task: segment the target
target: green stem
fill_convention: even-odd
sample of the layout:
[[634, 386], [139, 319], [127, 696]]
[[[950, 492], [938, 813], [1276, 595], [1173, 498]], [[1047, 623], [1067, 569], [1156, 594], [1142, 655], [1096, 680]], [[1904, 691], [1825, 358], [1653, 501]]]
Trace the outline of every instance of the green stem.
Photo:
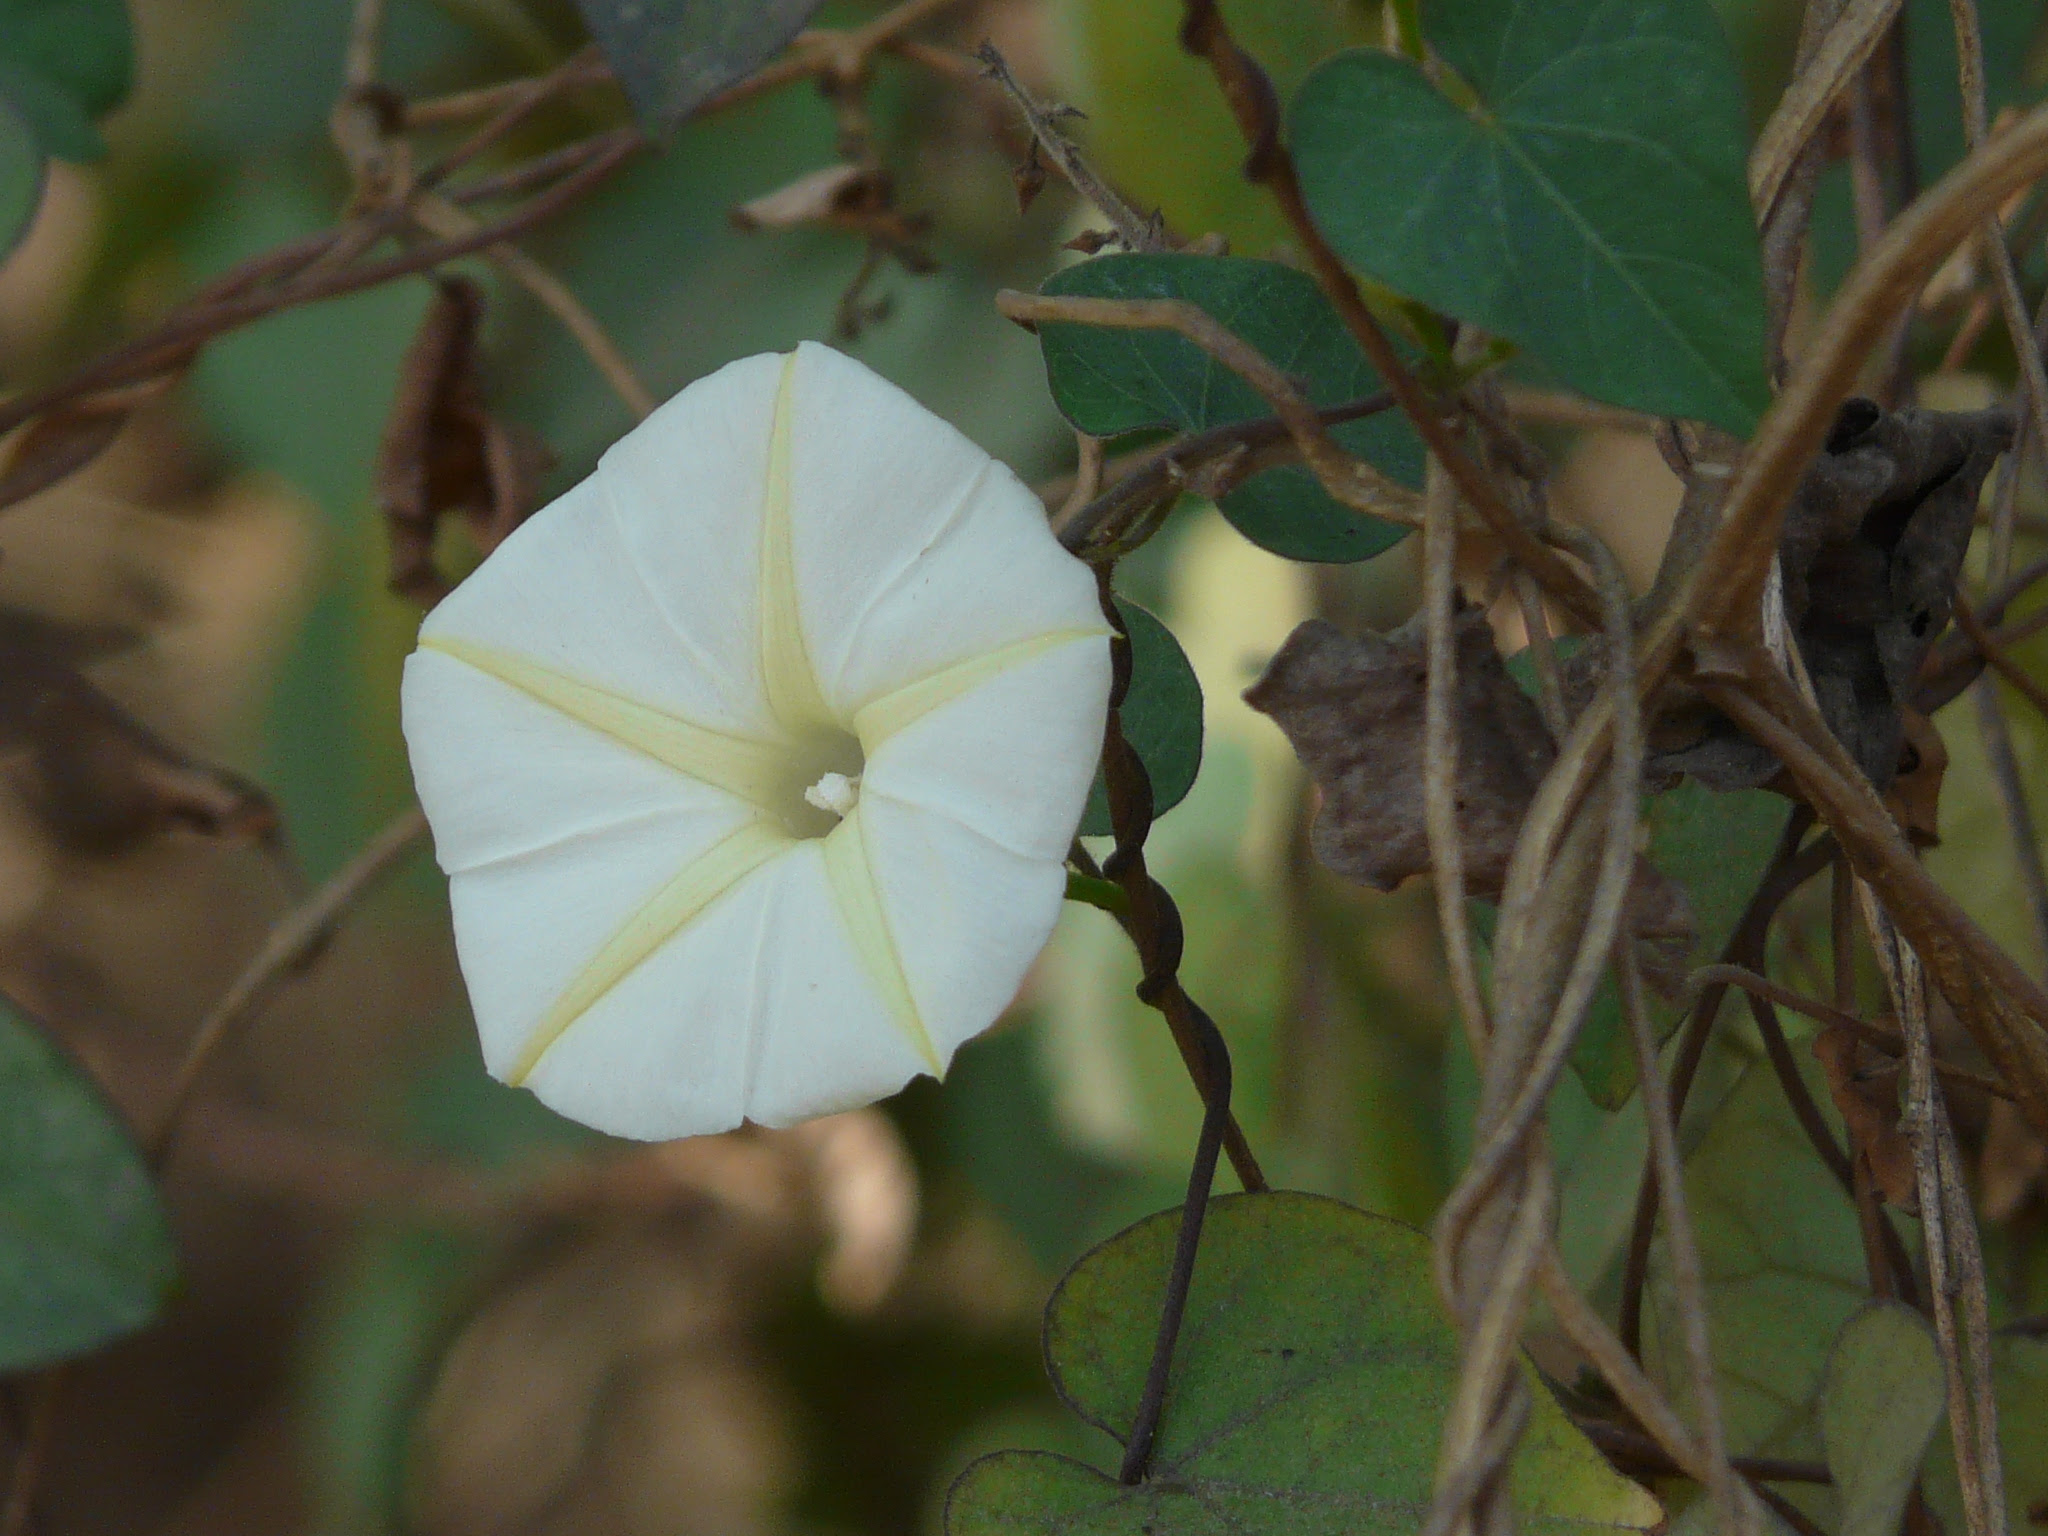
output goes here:
[[1067, 874], [1066, 899], [1093, 906], [1119, 918], [1129, 914], [1129, 899], [1121, 886], [1111, 880], [1089, 876], [1069, 869]]

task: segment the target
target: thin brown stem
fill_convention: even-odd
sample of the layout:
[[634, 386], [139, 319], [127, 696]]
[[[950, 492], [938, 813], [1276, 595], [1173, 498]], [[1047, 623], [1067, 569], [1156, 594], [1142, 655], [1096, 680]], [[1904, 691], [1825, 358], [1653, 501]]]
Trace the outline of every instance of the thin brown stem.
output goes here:
[[1420, 521], [1419, 497], [1335, 444], [1316, 410], [1292, 383], [1258, 351], [1193, 304], [1182, 300], [1118, 300], [1033, 294], [1006, 289], [995, 295], [998, 312], [1019, 324], [1071, 323], [1128, 329], [1168, 330], [1179, 334], [1238, 375], [1264, 399], [1286, 426], [1304, 461], [1330, 496], [1354, 510], [1379, 519], [1414, 526]]
[[[1812, 823], [1811, 813], [1800, 806], [1789, 821], [1771, 865], [1759, 883], [1722, 954], [1731, 963], [1761, 950], [1765, 934], [1783, 902], [1826, 864], [1834, 845], [1825, 836], [1803, 851], [1799, 845]], [[1654, 1165], [1646, 1165], [1640, 1180], [1628, 1251], [1625, 1259], [1618, 1322], [1620, 1338], [1631, 1356], [1640, 1356], [1642, 1303], [1659, 1204]], [[1691, 1007], [1675, 1053], [1669, 1081], [1674, 1125], [1682, 1122], [1682, 1113], [1728, 988], [1726, 982], [1710, 982], [1703, 988]]]
[[[1724, 963], [1699, 968], [1688, 977], [1688, 989], [1714, 984], [1733, 985], [1757, 997], [1858, 1037], [1895, 1057], [1903, 1056], [1907, 1047], [1903, 1036], [1773, 981], [1744, 966]], [[1936, 1060], [1934, 1070], [1948, 1081], [2009, 1100], [2012, 1092], [1995, 1079], [1972, 1070]]]
[[1459, 755], [1456, 708], [1457, 662], [1453, 616], [1456, 593], [1456, 492], [1439, 461], [1432, 458], [1427, 465], [1423, 534], [1426, 665], [1423, 782], [1426, 833], [1430, 851], [1433, 890], [1452, 988], [1474, 1057], [1483, 1061], [1494, 1028], [1478, 975], [1465, 908], [1464, 858], [1456, 808]]
[[274, 926], [259, 949], [204, 1018], [186, 1048], [144, 1145], [153, 1163], [161, 1165], [171, 1148], [179, 1121], [208, 1062], [236, 1026], [249, 1018], [283, 981], [303, 967], [326, 943], [338, 922], [370, 888], [391, 871], [428, 831], [424, 814], [415, 806], [392, 819], [353, 859]]
[[1723, 1531], [1742, 1531], [1745, 1510], [1737, 1494], [1733, 1471], [1728, 1462], [1708, 1326], [1708, 1305], [1703, 1268], [1687, 1205], [1674, 1115], [1639, 969], [1625, 945], [1615, 955], [1623, 1011], [1634, 1048], [1652, 1161], [1666, 1214], [1667, 1246], [1684, 1342], [1702, 1455], [1708, 1464], [1710, 1491]]
[[[646, 420], [657, 403], [609, 333], [566, 284], [543, 264], [509, 241], [487, 247], [488, 258], [518, 283], [557, 319], [636, 420]], [[472, 235], [482, 226], [476, 218], [444, 199], [430, 193], [418, 196], [412, 204], [414, 218], [425, 230], [446, 240]]]
[[1143, 216], [1093, 169], [1077, 148], [1057, 127], [1057, 120], [1067, 109], [1049, 108], [1040, 103], [1018, 82], [1002, 54], [991, 43], [983, 42], [976, 55], [988, 78], [1006, 95], [1029, 129], [1037, 155], [1059, 172], [1076, 193], [1103, 215], [1126, 250], [1141, 252], [1168, 251], [1177, 248], [1158, 218]]
[[1760, 649], [1741, 653], [1693, 680], [1706, 698], [1784, 763], [1807, 799], [1827, 821], [1854, 864], [1927, 964], [1955, 1013], [2013, 1091], [2016, 1103], [2035, 1133], [2048, 1136], [2048, 995], [1927, 872], [1846, 750]]
[[[1286, 423], [1270, 416], [1184, 435], [1131, 465], [1108, 487], [1079, 509], [1060, 512], [1055, 528], [1065, 548], [1091, 561], [1120, 557], [1146, 538], [1184, 492], [1216, 501], [1254, 474], [1279, 464], [1299, 462], [1300, 455]], [[1392, 407], [1392, 398], [1383, 392], [1315, 413], [1325, 428], [1378, 414]]]

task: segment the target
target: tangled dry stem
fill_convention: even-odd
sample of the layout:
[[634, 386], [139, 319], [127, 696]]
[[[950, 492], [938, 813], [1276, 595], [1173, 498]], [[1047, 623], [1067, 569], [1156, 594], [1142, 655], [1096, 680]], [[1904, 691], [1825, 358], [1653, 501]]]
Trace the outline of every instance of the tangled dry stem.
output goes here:
[[[1424, 503], [1424, 614], [1429, 636], [1428, 818], [1451, 982], [1483, 1069], [1478, 1148], [1438, 1224], [1438, 1276], [1465, 1339], [1464, 1375], [1445, 1425], [1431, 1533], [1505, 1529], [1504, 1467], [1520, 1417], [1510, 1357], [1533, 1280], [1541, 1284], [1561, 1324], [1675, 1462], [1712, 1489], [1726, 1529], [1753, 1528], [1757, 1504], [1738, 1488], [1720, 1443], [1697, 1262], [1676, 1165], [1673, 1103], [1624, 958], [1623, 993], [1648, 1093], [1653, 1145], [1637, 1232], [1644, 1240], [1662, 1187], [1677, 1282], [1687, 1294], [1687, 1355], [1702, 1431], [1689, 1431], [1570, 1284], [1546, 1243], [1553, 1190], [1537, 1114], [1552, 1063], [1584, 1012], [1583, 987], [1559, 957], [1606, 962], [1616, 878], [1599, 833], [1603, 807], [1633, 836], [1635, 787], [1623, 765], [1640, 751], [1639, 703], [1653, 706], [1673, 669], [1685, 669], [1713, 702], [1779, 753], [1871, 892], [1874, 936], [1894, 943], [1906, 974], [1926, 963], [2037, 1132], [2048, 1132], [2048, 998], [1929, 878], [1866, 782], [1763, 646], [1759, 617], [1785, 505], [1841, 402], [1873, 351], [1890, 340], [1936, 264], [1966, 238], [1984, 239], [2034, 410], [2044, 397], [2038, 352], [2005, 280], [2011, 266], [1994, 220], [1999, 204], [2048, 170], [2048, 113], [2036, 110], [1989, 144], [1979, 142], [1960, 168], [1878, 234], [1799, 359], [1703, 531], [1636, 626], [1625, 617], [1610, 636], [1627, 690], [1605, 687], [1581, 717], [1524, 825], [1496, 946], [1491, 1004], [1480, 989], [1465, 933], [1456, 815], [1449, 543], [1460, 497], [1501, 538], [1511, 558], [1564, 609], [1586, 622], [1588, 587], [1577, 569], [1529, 554], [1543, 532], [1523, 525], [1460, 442], [1461, 404], [1430, 399], [1392, 356], [1353, 281], [1313, 226], [1281, 140], [1273, 92], [1211, 0], [1186, 0], [1182, 43], [1208, 61], [1249, 145], [1246, 176], [1271, 190], [1326, 293], [1432, 451], [1432, 479]], [[1965, 1339], [1950, 1324], [1942, 1345], [1960, 1394], [1952, 1409], [1974, 1536], [2003, 1519], [1973, 1218], [1962, 1192], [1934, 1065], [1910, 986], [1899, 994], [1902, 1018], [1918, 1014], [1914, 1100], [1927, 1127], [1928, 1208], [1946, 1219], [1940, 1243], [1963, 1284]], [[1896, 0], [1859, 0], [1840, 11], [1767, 131], [1751, 174], [1761, 212], [1768, 217], [1845, 83], [1854, 81], [1896, 16]], [[1966, 103], [1972, 98], [1974, 7], [1956, 0]], [[1694, 1012], [1691, 1066], [1714, 1016], [1725, 973]], [[1576, 550], [1597, 571], [1599, 551]]]

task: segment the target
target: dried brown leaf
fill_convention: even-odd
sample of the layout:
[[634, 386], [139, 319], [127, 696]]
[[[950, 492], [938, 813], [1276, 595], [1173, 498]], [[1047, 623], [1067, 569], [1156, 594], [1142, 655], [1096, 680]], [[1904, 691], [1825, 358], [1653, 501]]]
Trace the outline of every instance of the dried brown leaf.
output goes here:
[[1040, 158], [1037, 143], [1034, 139], [1027, 149], [1025, 159], [1012, 173], [1019, 213], [1027, 212], [1048, 181], [1047, 172]]
[[[1323, 794], [1310, 839], [1318, 859], [1338, 873], [1386, 891], [1432, 867], [1425, 822], [1423, 777], [1426, 652], [1419, 628], [1351, 639], [1324, 621], [1312, 620], [1298, 627], [1244, 698], [1279, 724]], [[1458, 760], [1457, 806], [1468, 893], [1483, 899], [1499, 898], [1524, 816], [1557, 750], [1537, 708], [1507, 674], [1482, 611], [1467, 607], [1456, 616]], [[1644, 941], [1646, 967], [1664, 987], [1679, 979], [1695, 933], [1683, 890], [1639, 858], [1624, 915], [1625, 930]]]
[[1885, 795], [1885, 802], [1916, 847], [1931, 847], [1939, 842], [1939, 801], [1949, 757], [1935, 721], [1911, 707], [1901, 707], [1902, 745], [1898, 775]]
[[936, 262], [919, 244], [930, 224], [923, 215], [907, 215], [895, 206], [893, 181], [883, 168], [852, 164], [837, 164], [803, 176], [782, 188], [731, 210], [732, 223], [743, 231], [782, 230], [807, 226], [824, 227], [855, 235], [888, 252], [908, 271], [920, 273], [936, 270]]
[[1813, 1039], [1812, 1050], [1823, 1069], [1832, 1098], [1850, 1132], [1852, 1141], [1867, 1161], [1875, 1184], [1886, 1203], [1910, 1213], [1917, 1211], [1917, 1186], [1912, 1147], [1900, 1127], [1899, 1083], [1901, 1063], [1840, 1026], [1829, 1026]]
[[2032, 1132], [2018, 1108], [2008, 1101], [1994, 1099], [1990, 1104], [1979, 1165], [1981, 1201], [1984, 1217], [1993, 1222], [2006, 1222], [2018, 1214], [2034, 1199], [2048, 1194], [2048, 1145]]
[[[1900, 770], [1907, 739], [1903, 710], [1921, 663], [1951, 618], [1956, 587], [1985, 475], [2014, 438], [2014, 418], [2004, 409], [1955, 414], [1911, 409], [1887, 413], [1867, 399], [1845, 401], [1821, 454], [1808, 470], [1786, 515], [1780, 548], [1786, 614], [1827, 724], [1874, 785], [1886, 789]], [[1688, 740], [1671, 740], [1688, 719], [1683, 709], [1664, 720], [1650, 767], [1655, 774], [1689, 773], [1715, 789], [1766, 785], [1780, 770], [1775, 756], [1711, 710], [1692, 711]]]
[[479, 337], [483, 315], [483, 293], [466, 278], [445, 278], [402, 363], [397, 395], [381, 442], [374, 483], [391, 542], [391, 589], [429, 603], [444, 595], [449, 585], [433, 563], [436, 537], [443, 516], [460, 515], [485, 553], [494, 548], [537, 506], [540, 482], [551, 460], [545, 448], [530, 432], [492, 417], [486, 406], [479, 367]]
[[210, 836], [267, 841], [279, 830], [276, 811], [264, 791], [229, 771], [194, 759], [172, 747], [100, 691], [77, 670], [81, 662], [125, 643], [110, 631], [69, 628], [32, 615], [0, 609], [0, 746], [24, 773], [30, 801], [62, 840], [81, 849], [108, 853], [175, 826]]
[[137, 408], [162, 397], [181, 377], [196, 349], [187, 347], [167, 357], [163, 373], [136, 384], [106, 390], [61, 404], [39, 415], [12, 436], [0, 461], [0, 509], [39, 493], [91, 464], [118, 438]]
[[854, 164], [840, 163], [811, 172], [778, 189], [732, 209], [731, 222], [745, 231], [782, 230], [826, 222], [856, 207], [870, 196], [876, 177], [870, 169]]

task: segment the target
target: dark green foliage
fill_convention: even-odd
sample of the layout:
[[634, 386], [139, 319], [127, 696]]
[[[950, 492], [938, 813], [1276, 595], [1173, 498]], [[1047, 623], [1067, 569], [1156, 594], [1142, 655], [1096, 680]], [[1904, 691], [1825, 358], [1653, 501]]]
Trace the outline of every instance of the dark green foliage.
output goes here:
[[819, 6], [819, 0], [576, 0], [580, 11], [643, 123], [656, 132], [672, 127], [702, 102], [776, 56]]
[[[1314, 403], [1325, 408], [1379, 393], [1380, 381], [1311, 277], [1271, 261], [1184, 255], [1120, 255], [1104, 257], [1059, 272], [1043, 286], [1046, 294], [1128, 300], [1181, 299], [1195, 304], [1257, 349], [1270, 363], [1299, 380]], [[1055, 402], [1081, 431], [1108, 437], [1150, 428], [1198, 431], [1273, 414], [1256, 392], [1191, 342], [1170, 332], [1045, 324], [1040, 335]], [[1247, 538], [1279, 555], [1305, 561], [1346, 562], [1370, 558], [1399, 540], [1407, 530], [1358, 515], [1328, 498], [1305, 467], [1290, 465], [1264, 471], [1221, 499], [1221, 510]], [[1421, 444], [1398, 413], [1390, 411], [1332, 429], [1336, 441], [1405, 485], [1420, 486]]]
[[[1128, 1489], [1097, 1469], [1049, 1452], [1010, 1451], [982, 1459], [956, 1483], [946, 1513], [949, 1536], [1004, 1532], [1314, 1533], [1411, 1531], [1429, 1510], [1440, 1422], [1455, 1386], [1459, 1350], [1431, 1290], [1428, 1240], [1412, 1229], [1320, 1197], [1286, 1192], [1221, 1198], [1210, 1209], [1150, 1479]], [[1152, 1350], [1156, 1311], [1181, 1215], [1173, 1210], [1148, 1218], [1089, 1253], [1062, 1280], [1046, 1310], [1045, 1355], [1058, 1393], [1083, 1419], [1122, 1439], [1135, 1412]], [[1661, 1517], [1654, 1499], [1609, 1468], [1541, 1386], [1535, 1386], [1532, 1422], [1515, 1466], [1516, 1503], [1524, 1518], [1548, 1528], [1647, 1528]]]
[[1572, 6], [1532, 0], [1440, 0], [1424, 13], [1430, 42], [1456, 76], [1436, 84], [1410, 60], [1367, 49], [1341, 54], [1316, 70], [1293, 101], [1289, 128], [1304, 190], [1325, 233], [1349, 263], [1399, 291], [1523, 346], [1568, 386], [1600, 400], [1748, 431], [1766, 400], [1760, 260], [1744, 176], [1746, 149], [1740, 80], [1707, 0], [1611, 0]]
[[177, 1259], [145, 1162], [111, 1107], [78, 1069], [11, 1006], [0, 1000], [0, 1371], [12, 1372], [41, 1366], [90, 1350], [143, 1326], [156, 1314], [173, 1282]]
[[[1123, 733], [1143, 763], [1150, 779], [1155, 817], [1179, 804], [1192, 786], [1201, 763], [1203, 740], [1203, 708], [1201, 688], [1190, 662], [1169, 629], [1146, 610], [1120, 597], [1117, 603], [1131, 641], [1132, 679], [1119, 714]], [[1107, 836], [1113, 833], [1105, 784], [1098, 768], [1079, 830], [1083, 836]]]

